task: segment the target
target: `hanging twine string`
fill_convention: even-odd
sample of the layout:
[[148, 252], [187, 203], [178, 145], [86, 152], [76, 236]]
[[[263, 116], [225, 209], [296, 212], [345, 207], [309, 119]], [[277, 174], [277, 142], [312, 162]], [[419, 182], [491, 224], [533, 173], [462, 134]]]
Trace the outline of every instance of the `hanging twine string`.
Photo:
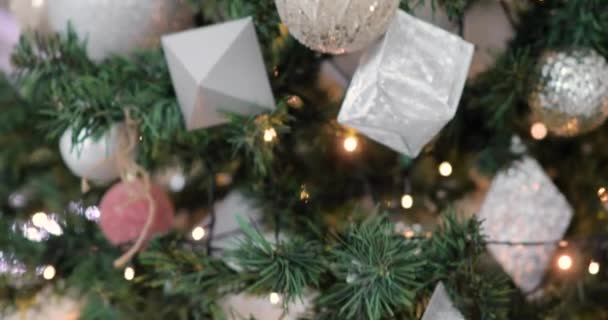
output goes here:
[[144, 245], [148, 237], [155, 218], [157, 209], [151, 191], [151, 186], [150, 175], [144, 168], [137, 164], [131, 155], [135, 150], [139, 135], [138, 131], [139, 123], [133, 119], [130, 114], [129, 109], [124, 109], [126, 130], [124, 132], [124, 137], [123, 142], [126, 142], [126, 146], [119, 148], [116, 159], [116, 164], [120, 171], [121, 180], [127, 184], [134, 178], [139, 180], [142, 186], [143, 195], [139, 191], [132, 195], [129, 202], [138, 200], [143, 196], [148, 203], [147, 218], [145, 224], [134, 244], [120, 257], [114, 261], [114, 267], [119, 268], [124, 267], [132, 258]]
[[[141, 190], [137, 190], [129, 193], [129, 199], [118, 208], [119, 211], [130, 204], [144, 197], [148, 204], [148, 210], [145, 224], [138, 237], [131, 247], [121, 256], [115, 260], [113, 264], [116, 268], [123, 268], [143, 246], [150, 233], [156, 214], [157, 209], [151, 191], [151, 182], [149, 173], [144, 168], [137, 164], [132, 155], [135, 151], [139, 135], [139, 123], [131, 117], [129, 109], [124, 109], [125, 124], [118, 132], [118, 148], [114, 159], [105, 159], [91, 169], [92, 170], [99, 167], [109, 160], [113, 160], [120, 173], [120, 178], [122, 182], [127, 184], [131, 183], [135, 180], [141, 184]], [[81, 188], [83, 193], [90, 191], [90, 186], [85, 174], [81, 181]]]

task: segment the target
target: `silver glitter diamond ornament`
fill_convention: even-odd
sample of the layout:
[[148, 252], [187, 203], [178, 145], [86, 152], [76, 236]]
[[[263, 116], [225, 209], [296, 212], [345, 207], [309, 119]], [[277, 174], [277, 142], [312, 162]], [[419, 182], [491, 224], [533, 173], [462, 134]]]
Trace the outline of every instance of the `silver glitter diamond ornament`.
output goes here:
[[278, 11], [282, 21], [288, 28], [291, 34], [303, 44], [311, 49], [325, 53], [340, 54], [359, 50], [369, 45], [383, 34], [396, 13], [400, 0], [275, 0]]
[[338, 123], [354, 128], [372, 139], [408, 156], [416, 156], [422, 149], [443, 127], [454, 116], [460, 100], [473, 54], [473, 45], [452, 34], [403, 12], [399, 11], [383, 39], [373, 46], [363, 55], [358, 68], [352, 80], [338, 117]]
[[190, 27], [193, 23], [193, 15], [185, 0], [49, 0], [47, 6], [49, 23], [55, 31], [66, 31], [69, 20], [79, 36], [87, 39], [87, 48], [89, 56], [93, 59], [100, 60], [112, 54], [122, 54], [131, 52], [136, 49], [158, 46], [162, 35]]
[[588, 132], [600, 126], [605, 120], [608, 115], [608, 64], [604, 58], [592, 49], [573, 49], [564, 51], [547, 51], [541, 58], [539, 62], [539, 81], [529, 99], [530, 106], [534, 113], [547, 127], [554, 134], [560, 136], [572, 136]]
[[422, 320], [466, 320], [459, 311], [453, 304], [443, 284], [439, 283], [436, 287], [434, 291], [430, 301], [423, 315]]
[[[499, 172], [493, 180], [485, 200], [478, 215], [479, 219], [483, 221], [482, 228], [489, 241], [525, 243], [554, 242], [562, 238], [572, 219], [573, 211], [570, 205], [545, 173], [542, 167], [532, 158], [525, 157], [521, 160], [516, 162], [509, 168]], [[518, 245], [488, 244], [488, 249], [507, 274], [509, 274], [516, 285], [525, 293], [532, 291], [540, 285], [547, 267], [553, 257], [556, 247], [555, 243], [535, 245]]]

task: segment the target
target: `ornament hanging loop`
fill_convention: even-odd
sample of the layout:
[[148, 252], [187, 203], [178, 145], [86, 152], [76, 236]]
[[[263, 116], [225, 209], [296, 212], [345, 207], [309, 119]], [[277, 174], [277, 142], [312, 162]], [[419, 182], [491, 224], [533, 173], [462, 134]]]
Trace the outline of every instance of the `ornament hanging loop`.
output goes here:
[[120, 169], [120, 175], [122, 182], [128, 182], [134, 179], [140, 180], [143, 186], [143, 195], [135, 195], [135, 197], [143, 196], [148, 203], [148, 215], [144, 226], [139, 236], [129, 250], [117, 259], [113, 263], [116, 268], [123, 268], [143, 246], [148, 237], [155, 218], [157, 209], [151, 191], [151, 186], [150, 175], [144, 168], [137, 164], [135, 160], [129, 156], [135, 150], [139, 135], [139, 123], [132, 118], [129, 109], [125, 107], [124, 111], [126, 127], [125, 136], [125, 147], [120, 149], [116, 159], [118, 168]]

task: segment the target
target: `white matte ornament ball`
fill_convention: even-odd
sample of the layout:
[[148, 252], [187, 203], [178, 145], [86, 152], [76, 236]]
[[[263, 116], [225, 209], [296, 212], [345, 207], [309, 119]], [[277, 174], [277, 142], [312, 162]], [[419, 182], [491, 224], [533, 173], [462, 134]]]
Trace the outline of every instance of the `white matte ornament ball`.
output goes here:
[[313, 1], [291, 0], [275, 0], [278, 11], [282, 21], [288, 28], [291, 34], [304, 45], [314, 50], [325, 53], [338, 54], [357, 51], [366, 47], [383, 35], [396, 13], [399, 5], [399, 0], [319, 0]]
[[550, 132], [559, 136], [574, 136], [594, 130], [602, 124], [608, 115], [608, 64], [605, 58], [592, 49], [573, 49], [562, 51], [548, 51], [540, 58], [539, 65], [540, 78], [529, 99], [530, 106], [535, 115], [542, 121]]
[[[78, 143], [74, 144], [72, 140], [72, 130], [69, 129], [65, 131], [60, 140], [60, 151], [63, 159], [68, 168], [76, 175], [91, 181], [97, 184], [104, 185], [116, 179], [121, 175], [117, 163], [117, 158], [120, 148], [126, 147], [126, 130], [124, 125], [114, 125], [108, 132], [97, 139], [91, 136], [83, 139], [84, 135], [84, 131], [80, 133]], [[131, 158], [134, 156], [132, 152], [127, 156]]]
[[100, 60], [113, 54], [123, 54], [131, 52], [136, 49], [153, 47], [158, 46], [162, 35], [190, 27], [193, 23], [193, 14], [185, 0], [111, 0], [53, 0], [48, 3], [48, 19], [54, 31], [67, 31], [68, 21], [72, 24], [79, 37], [87, 40], [87, 48], [89, 56], [95, 60]]

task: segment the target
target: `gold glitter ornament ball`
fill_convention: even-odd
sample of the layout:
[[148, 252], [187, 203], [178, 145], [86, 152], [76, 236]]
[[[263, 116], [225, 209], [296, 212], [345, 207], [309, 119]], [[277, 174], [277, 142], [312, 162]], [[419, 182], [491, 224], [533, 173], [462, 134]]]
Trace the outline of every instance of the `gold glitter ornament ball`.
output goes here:
[[90, 57], [95, 60], [101, 60], [113, 54], [125, 54], [141, 48], [152, 48], [160, 45], [160, 37], [165, 34], [185, 29], [193, 25], [193, 13], [186, 0], [47, 0], [48, 19], [53, 31], [66, 32], [69, 21], [81, 39], [87, 39], [87, 51]]
[[595, 129], [603, 123], [608, 115], [608, 65], [605, 58], [592, 49], [573, 49], [562, 51], [548, 51], [543, 54], [538, 63], [539, 79], [537, 84], [529, 99], [529, 104], [536, 117], [544, 123], [551, 133], [560, 136], [573, 136], [585, 133]]
[[278, 11], [282, 21], [288, 28], [291, 34], [304, 45], [316, 51], [334, 54], [341, 54], [356, 51], [364, 48], [383, 35], [396, 13], [399, 5], [399, 0], [275, 0]]

